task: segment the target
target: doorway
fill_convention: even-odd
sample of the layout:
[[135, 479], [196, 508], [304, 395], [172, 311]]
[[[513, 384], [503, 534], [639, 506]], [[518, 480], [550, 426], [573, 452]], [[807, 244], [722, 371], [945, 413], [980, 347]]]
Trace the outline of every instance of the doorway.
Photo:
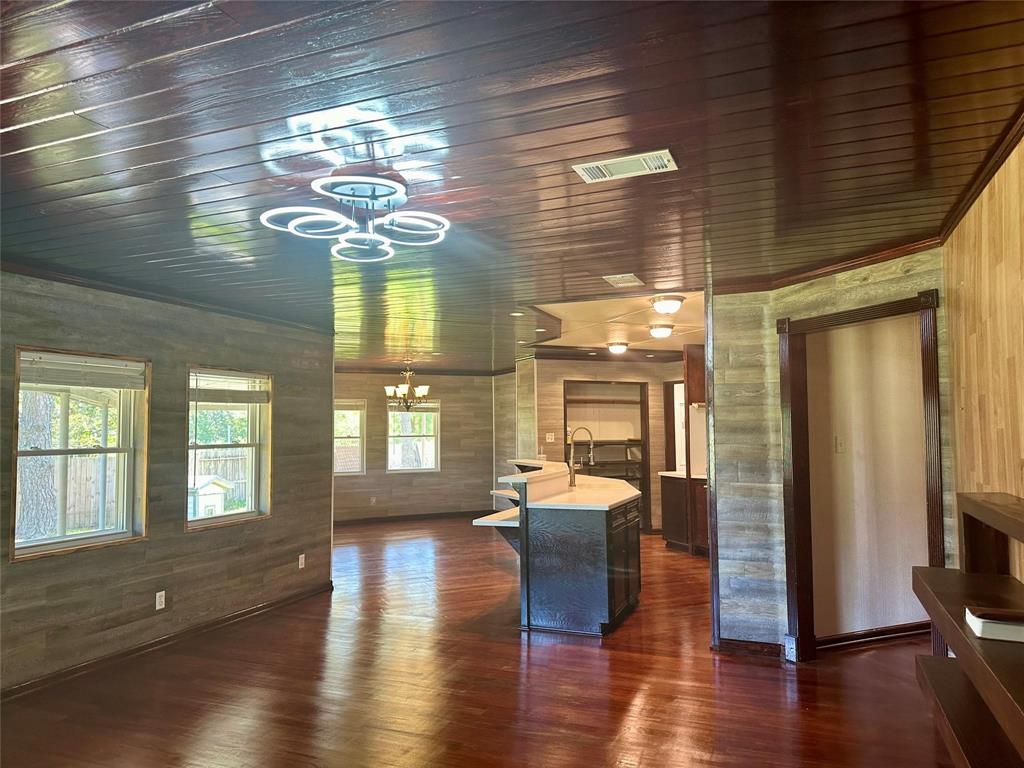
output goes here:
[[[808, 338], [833, 329], [861, 326], [884, 319], [911, 316], [915, 322], [917, 355], [905, 349], [903, 360], [870, 386], [883, 388], [885, 380], [906, 376], [906, 367], [915, 363], [921, 368], [916, 403], [921, 403], [921, 418], [913, 428], [923, 430], [923, 463], [918, 448], [904, 447], [904, 452], [918, 457], [907, 462], [897, 446], [884, 447], [898, 467], [923, 474], [924, 506], [920, 507], [920, 485], [910, 484], [886, 489], [880, 496], [884, 505], [903, 494], [917, 495], [917, 514], [924, 517], [925, 564], [938, 568], [944, 565], [939, 413], [937, 315], [938, 291], [930, 290], [911, 298], [805, 319], [782, 318], [778, 321], [783, 457], [783, 494], [785, 533], [788, 630], [785, 639], [785, 657], [792, 661], [812, 660], [817, 655], [819, 628], [875, 623], [887, 614], [906, 616], [910, 608], [851, 609], [842, 617], [827, 614], [819, 627], [815, 618], [816, 603], [827, 598], [827, 590], [857, 592], [855, 597], [840, 596], [851, 603], [866, 594], [862, 585], [845, 582], [858, 572], [857, 564], [844, 561], [828, 575], [823, 575], [824, 562], [815, 569], [815, 515], [812, 500], [812, 460], [820, 473], [830, 472], [846, 460], [840, 457], [850, 449], [850, 440], [835, 431], [814, 434], [814, 448], [816, 459], [812, 459], [811, 407], [820, 419], [822, 409], [832, 409], [831, 393], [809, 395], [809, 379], [820, 389], [822, 356], [844, 356], [839, 350], [844, 344], [858, 347], [852, 340], [875, 331], [853, 330], [848, 338]], [[844, 501], [837, 524], [835, 510], [819, 511], [818, 527], [824, 527], [818, 549], [819, 557], [828, 558], [829, 524], [840, 527], [830, 535], [834, 540], [863, 522], [852, 520]], [[869, 541], [877, 542], [880, 536], [922, 536], [920, 522], [886, 515], [885, 526], [894, 529], [870, 532]], [[835, 480], [818, 479], [813, 487], [820, 507], [827, 507], [838, 491], [828, 483], [847, 482], [838, 476]], [[859, 440], [870, 440], [871, 433], [885, 431], [885, 425], [872, 427], [873, 412], [853, 416]], [[916, 539], [907, 552], [898, 552], [895, 561], [920, 560], [920, 541]], [[898, 624], [863, 630], [861, 639], [886, 635], [886, 630], [902, 631]], [[937, 656], [946, 653], [942, 639], [932, 630], [932, 646]], [[891, 467], [876, 468], [878, 483], [893, 479]], [[816, 598], [816, 577], [824, 582], [819, 586], [826, 594]], [[870, 500], [876, 489], [862, 489], [861, 496]], [[829, 579], [843, 578], [843, 587], [828, 584]], [[836, 388], [848, 393], [852, 385], [846, 382]], [[894, 432], [885, 439], [898, 440], [904, 435]], [[900, 382], [903, 398], [913, 398]], [[880, 405], [866, 397], [869, 409]], [[910, 567], [896, 562], [886, 567]], [[839, 633], [848, 637], [858, 630]], [[844, 422], [836, 415], [836, 426]], [[869, 367], [878, 363], [873, 356]], [[822, 457], [823, 450], [834, 456]], [[838, 344], [832, 352], [822, 352]], [[883, 556], [893, 558], [892, 550]]]
[[928, 631], [928, 616], [912, 591], [911, 567], [928, 563], [923, 390], [919, 343], [919, 320], [916, 314], [906, 314], [809, 333], [806, 340], [810, 500], [813, 568], [814, 630], [818, 649], [876, 637]]

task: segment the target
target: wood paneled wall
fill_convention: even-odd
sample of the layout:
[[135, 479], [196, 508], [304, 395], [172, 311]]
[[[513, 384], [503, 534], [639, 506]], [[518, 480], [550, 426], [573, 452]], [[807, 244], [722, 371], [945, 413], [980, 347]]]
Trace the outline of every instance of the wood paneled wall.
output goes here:
[[[518, 457], [516, 391], [516, 375], [514, 371], [492, 377], [492, 383], [494, 416], [493, 421], [493, 443], [494, 473], [493, 488], [497, 488], [497, 477], [515, 472], [515, 468], [508, 460]], [[500, 499], [494, 498], [493, 509], [505, 509], [511, 507], [513, 503]]]
[[524, 359], [516, 361], [516, 398], [517, 414], [516, 418], [517, 446], [516, 458], [535, 458], [538, 454], [537, 389], [537, 368], [535, 359]]
[[[1, 290], [3, 338], [0, 347], [0, 471], [3, 685], [9, 687], [270, 601], [281, 599], [330, 582], [332, 342], [328, 336], [183, 307], [4, 273]], [[12, 507], [12, 453], [13, 365], [16, 344], [142, 357], [152, 361], [148, 479], [148, 540], [10, 563], [8, 547]], [[187, 364], [268, 372], [274, 376], [272, 443], [272, 514], [268, 518], [188, 533], [184, 530], [187, 488]], [[166, 590], [166, 609], [154, 611], [154, 592]], [[306, 569], [298, 570], [298, 554], [306, 553]]]
[[[1024, 146], [1019, 143], [943, 246], [949, 318], [953, 385], [957, 490], [963, 492], [1000, 491], [1024, 497], [1024, 231]], [[1024, 547], [1015, 545], [1015, 574], [1024, 581]]]
[[492, 376], [446, 376], [416, 375], [415, 383], [431, 385], [431, 397], [440, 401], [440, 472], [390, 473], [386, 471], [387, 431], [387, 413], [383, 387], [400, 379], [397, 369], [394, 374], [336, 373], [335, 378], [336, 396], [340, 399], [363, 399], [367, 402], [366, 425], [366, 473], [361, 475], [337, 475], [334, 479], [334, 520], [349, 520], [490, 510], [492, 506], [490, 492], [493, 467]]
[[[767, 292], [715, 296], [713, 301], [715, 490], [717, 499], [721, 628], [722, 638], [780, 643], [786, 630], [785, 545], [783, 518], [781, 416], [776, 318], [804, 318], [916, 295], [920, 291], [936, 288], [943, 291], [941, 250], [933, 250]], [[952, 563], [956, 548], [953, 520], [953, 482], [948, 342], [943, 299], [938, 314], [943, 480], [943, 500], [947, 562]]]
[[[663, 381], [682, 379], [682, 363], [591, 362], [554, 360], [537, 360], [536, 365], [537, 397], [537, 434], [540, 448], [550, 461], [564, 461], [564, 426], [563, 397], [565, 380], [623, 381], [648, 383], [651, 510], [652, 526], [657, 529], [661, 528], [661, 484], [657, 472], [665, 470], [665, 439], [663, 395]], [[554, 443], [546, 443], [546, 433], [554, 433]]]

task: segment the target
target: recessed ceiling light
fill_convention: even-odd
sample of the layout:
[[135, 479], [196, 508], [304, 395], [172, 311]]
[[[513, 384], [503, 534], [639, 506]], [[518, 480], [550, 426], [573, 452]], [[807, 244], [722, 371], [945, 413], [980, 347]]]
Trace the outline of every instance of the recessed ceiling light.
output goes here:
[[525, 313], [524, 313], [520, 311], [513, 311], [509, 313], [510, 318], [511, 317], [520, 317], [524, 316]]
[[652, 306], [655, 311], [660, 314], [673, 314], [680, 309], [685, 297], [679, 296], [665, 295], [667, 296], [657, 296], [652, 299]]
[[650, 335], [654, 338], [662, 339], [663, 338], [667, 338], [671, 336], [673, 332], [673, 325], [651, 325], [649, 328]]
[[613, 342], [608, 344], [607, 345], [608, 351], [613, 354], [622, 354], [626, 352], [628, 348], [628, 344], [624, 342]]
[[517, 344], [518, 344], [522, 345], [527, 343], [527, 341], [523, 340], [517, 340]]
[[436, 352], [432, 352], [432, 355], [437, 356], [439, 356], [443, 353], [439, 351], [434, 351]]
[[649, 353], [644, 356], [647, 358], [654, 358], [655, 356], [656, 355], [652, 354]]
[[548, 329], [537, 327], [539, 328], [535, 328], [535, 332], [540, 333], [546, 332], [547, 330]]
[[596, 352], [592, 351], [586, 353], [591, 356], [596, 356], [597, 354]]

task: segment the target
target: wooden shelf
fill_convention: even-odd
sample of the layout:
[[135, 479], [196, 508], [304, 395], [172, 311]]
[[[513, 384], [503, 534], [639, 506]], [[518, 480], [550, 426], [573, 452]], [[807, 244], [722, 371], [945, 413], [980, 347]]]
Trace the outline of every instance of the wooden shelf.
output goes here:
[[966, 624], [964, 612], [967, 605], [1024, 609], [1024, 584], [1011, 576], [962, 572], [954, 569], [915, 567], [913, 571], [913, 588], [936, 628], [956, 655], [956, 661], [1013, 745], [1019, 756], [1024, 754], [1024, 643], [978, 639]]
[[998, 724], [961, 668], [956, 659], [920, 656], [917, 659], [917, 676], [922, 689], [931, 695], [935, 703], [936, 723], [955, 765], [959, 768], [1024, 768], [1024, 762]]
[[1002, 493], [960, 493], [957, 498], [961, 514], [968, 515], [997, 530], [1011, 537], [1024, 541], [1024, 499], [1010, 494]]

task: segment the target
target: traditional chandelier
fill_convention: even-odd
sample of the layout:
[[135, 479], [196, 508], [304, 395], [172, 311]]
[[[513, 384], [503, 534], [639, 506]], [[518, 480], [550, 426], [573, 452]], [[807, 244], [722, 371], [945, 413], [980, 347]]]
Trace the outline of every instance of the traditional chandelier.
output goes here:
[[408, 411], [421, 404], [426, 403], [429, 392], [429, 385], [412, 386], [412, 378], [415, 374], [409, 367], [411, 361], [407, 360], [405, 363], [406, 367], [401, 373], [404, 379], [404, 383], [397, 385], [384, 385], [387, 404], [398, 406]]
[[332, 255], [341, 260], [364, 263], [385, 261], [395, 255], [393, 245], [424, 246], [441, 243], [450, 227], [450, 222], [440, 215], [418, 211], [397, 211], [409, 199], [404, 181], [381, 175], [339, 175], [319, 178], [310, 183], [313, 191], [337, 202], [338, 210], [308, 206], [288, 206], [267, 210], [259, 219], [264, 226], [303, 237], [338, 241], [331, 248]]

